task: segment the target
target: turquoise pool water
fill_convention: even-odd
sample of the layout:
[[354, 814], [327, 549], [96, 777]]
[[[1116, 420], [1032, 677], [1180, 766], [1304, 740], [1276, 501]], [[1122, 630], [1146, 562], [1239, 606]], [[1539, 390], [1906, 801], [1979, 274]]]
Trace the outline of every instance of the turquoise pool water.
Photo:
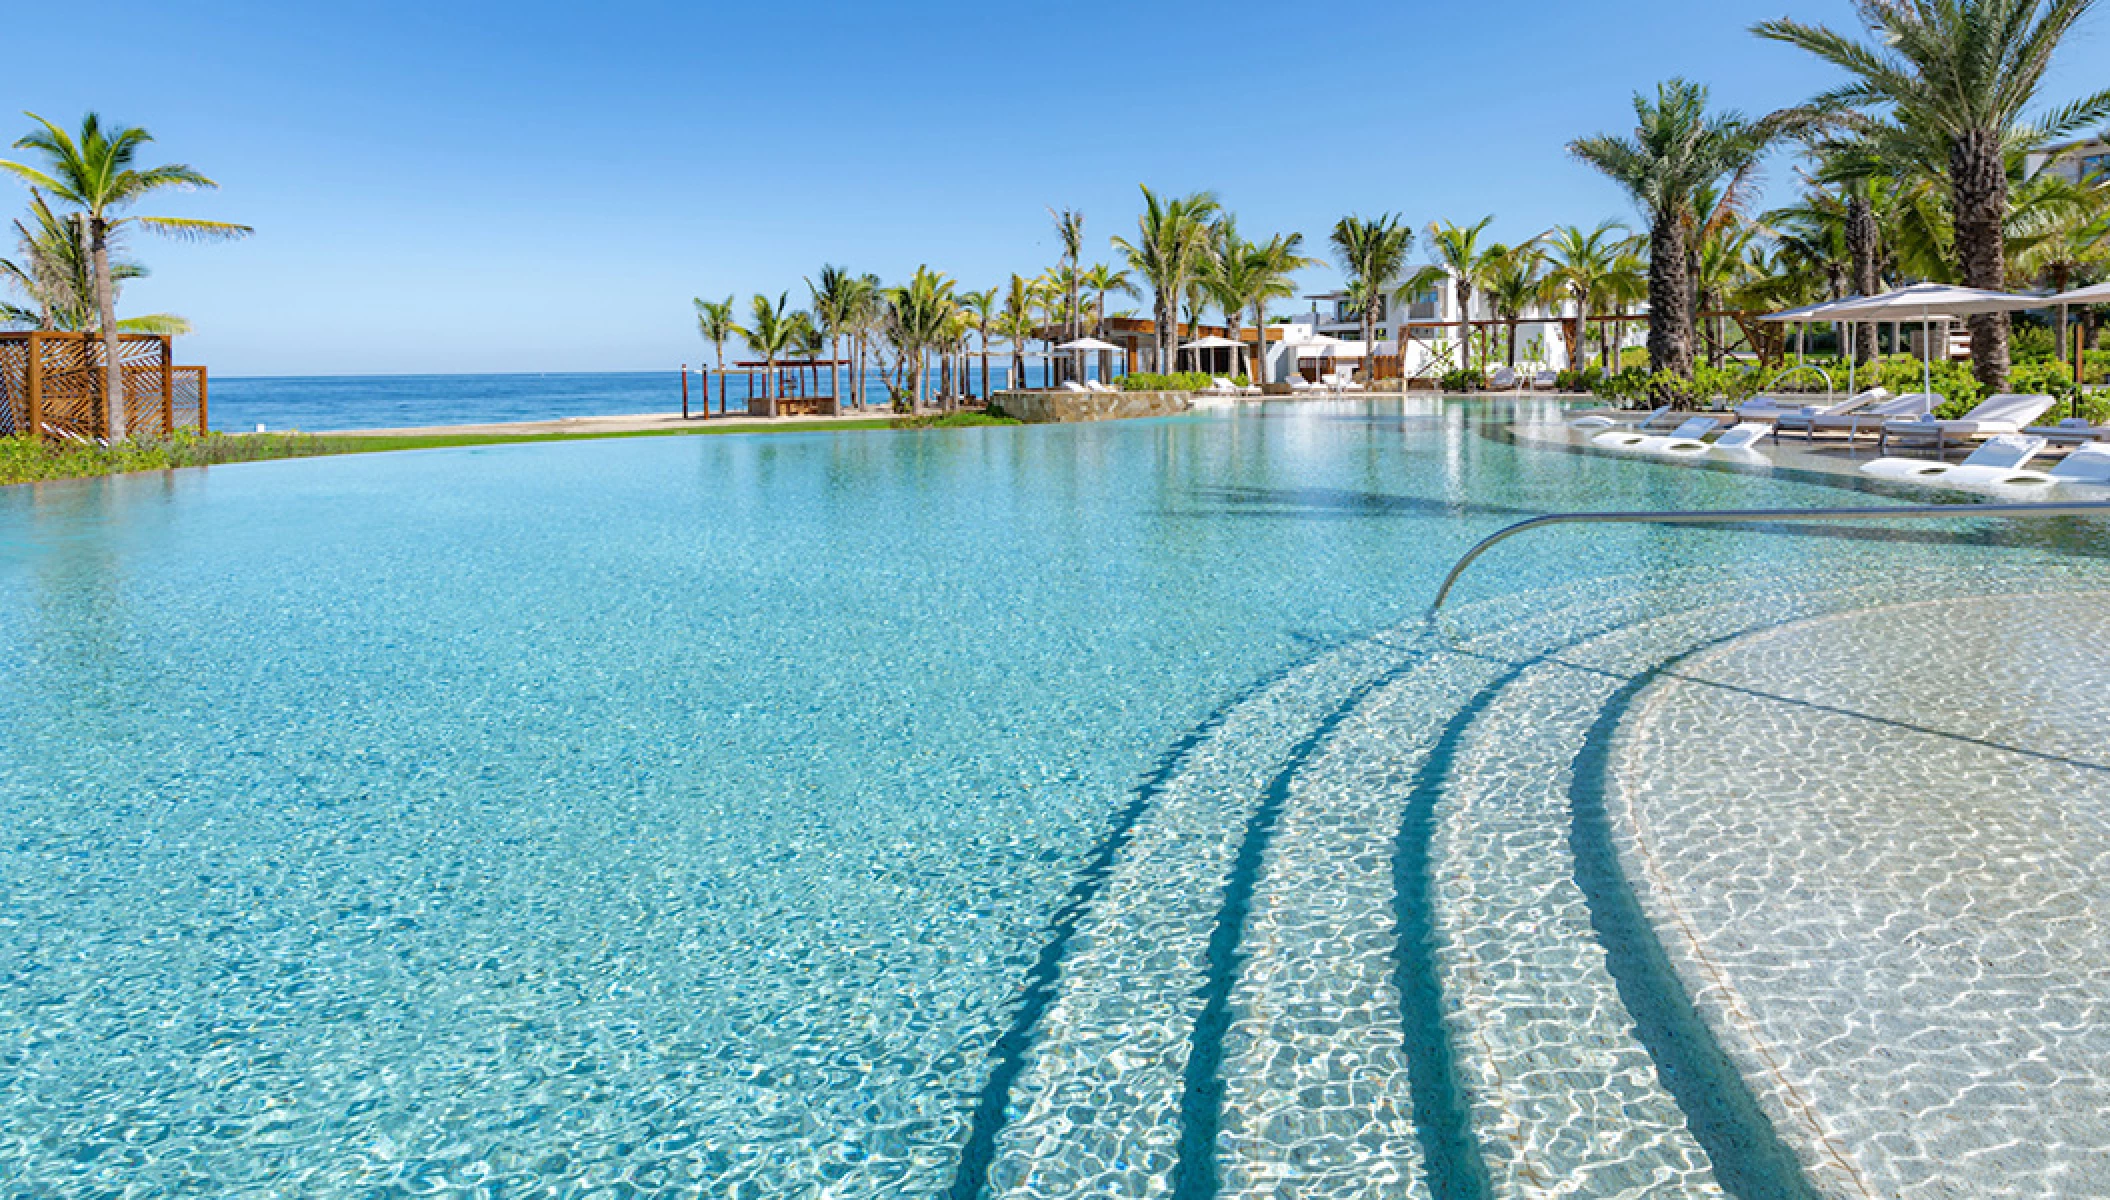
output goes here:
[[1827, 1176], [1825, 1141], [1782, 1116], [1817, 1092], [1753, 1086], [1764, 1047], [1713, 1009], [1689, 953], [1663, 941], [1611, 757], [1622, 716], [1660, 664], [1743, 633], [1935, 597], [2110, 588], [2110, 539], [2086, 523], [1759, 534], [1621, 527], [1518, 538], [1482, 564], [1441, 632], [1419, 622], [1442, 570], [1480, 536], [1543, 510], [1859, 504], [1922, 497], [1797, 474], [1650, 464], [1514, 441], [1509, 422], [1556, 420], [1554, 409], [1395, 399], [1081, 427], [631, 440], [350, 457], [0, 491], [0, 1168], [12, 1195], [904, 1195], [1521, 1195], [1565, 1178], [1588, 1194], [1820, 1195], [1885, 1176], [1880, 1148]]

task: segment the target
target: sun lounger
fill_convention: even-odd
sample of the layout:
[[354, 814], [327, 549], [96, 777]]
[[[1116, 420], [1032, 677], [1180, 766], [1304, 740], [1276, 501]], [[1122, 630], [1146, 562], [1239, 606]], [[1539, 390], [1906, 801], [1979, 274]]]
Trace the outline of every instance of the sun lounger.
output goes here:
[[1090, 391], [1102, 394], [1116, 394], [1121, 390], [1103, 381], [1091, 380], [1085, 382], [1085, 387]]
[[1851, 441], [1865, 433], [1880, 435], [1885, 424], [1893, 419], [1923, 417], [1944, 402], [1943, 397], [1930, 393], [1910, 393], [1877, 402], [1864, 408], [1838, 413], [1784, 414], [1774, 422], [1775, 438], [1786, 432], [1800, 432], [1812, 440], [1819, 433], [1844, 433]]
[[[1610, 429], [1621, 424], [1617, 418], [1603, 413], [1590, 413], [1568, 422], [1570, 427], [1581, 430], [1598, 429]], [[1631, 427], [1637, 431], [1645, 431], [1673, 414], [1673, 407], [1665, 405], [1656, 409]]]
[[1878, 386], [1827, 404], [1814, 404], [1807, 398], [1781, 396], [1766, 394], [1755, 395], [1737, 407], [1736, 412], [1741, 420], [1777, 420], [1785, 416], [1817, 414], [1834, 416], [1855, 412], [1891, 398], [1893, 393]]
[[1558, 374], [1553, 371], [1541, 371], [1532, 377], [1531, 385], [1534, 390], [1555, 390], [1558, 385]]
[[1741, 452], [1755, 454], [1755, 444], [1773, 432], [1771, 426], [1761, 422], [1743, 422], [1724, 432], [1710, 445], [1710, 449], [1723, 452]]
[[1674, 452], [1706, 449], [1705, 436], [1719, 427], [1720, 421], [1711, 417], [1694, 417], [1685, 421], [1667, 435], [1651, 435], [1633, 431], [1610, 431], [1598, 434], [1592, 439], [1594, 443], [1611, 448]]
[[1945, 450], [1950, 439], [1963, 440], [2018, 433], [2055, 404], [2051, 396], [2002, 393], [1988, 398], [1962, 417], [1949, 420], [1936, 420], [1930, 417], [1891, 420], [1884, 422], [1880, 447], [1886, 449], [1891, 440], [1932, 440], [1938, 453]]
[[1329, 389], [1323, 384], [1312, 382], [1304, 379], [1300, 376], [1293, 376], [1288, 383], [1294, 393], [1303, 393], [1322, 392]]
[[1519, 379], [1517, 373], [1511, 368], [1505, 365], [1493, 368], [1488, 377], [1488, 387], [1492, 390], [1513, 390], [1519, 387]]
[[2046, 473], [2049, 480], [2058, 484], [2103, 487], [2110, 487], [2110, 442], [2089, 442], [2076, 447]]
[[1091, 389], [1076, 381], [1066, 380], [1059, 385], [1064, 392], [1073, 393], [1088, 393]]
[[2085, 418], [2068, 417], [2050, 426], [2030, 426], [2021, 431], [2027, 434], [2044, 437], [2054, 445], [2069, 444], [2084, 444], [2110, 438], [2110, 426], [2098, 427]]
[[2025, 470], [2026, 464], [2045, 448], [2045, 438], [2022, 434], [1994, 435], [1981, 444], [1960, 463], [1950, 464], [1914, 458], [1883, 457], [1862, 465], [1863, 472], [1877, 477], [1912, 482], [1958, 485], [2041, 482], [2045, 477], [2040, 473]]

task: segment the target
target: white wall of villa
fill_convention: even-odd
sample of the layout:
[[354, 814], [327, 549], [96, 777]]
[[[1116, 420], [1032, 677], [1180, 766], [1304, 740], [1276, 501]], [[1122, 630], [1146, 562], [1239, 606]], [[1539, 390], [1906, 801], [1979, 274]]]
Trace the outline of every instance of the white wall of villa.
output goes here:
[[[1415, 322], [1443, 323], [1460, 321], [1455, 289], [1447, 283], [1402, 304], [1395, 296], [1382, 298], [1375, 324], [1376, 344], [1365, 349], [1371, 354], [1387, 356], [1404, 353], [1403, 370], [1409, 377], [1431, 370], [1438, 343], [1451, 346], [1451, 363], [1462, 361], [1455, 348], [1461, 336], [1460, 326], [1437, 324], [1415, 328]], [[1290, 351], [1296, 342], [1320, 335], [1358, 343], [1362, 335], [1359, 317], [1345, 292], [1330, 292], [1307, 296], [1308, 311], [1291, 316], [1284, 347], [1269, 350], [1269, 379], [1286, 379], [1295, 366]], [[1526, 312], [1517, 329], [1517, 365], [1520, 370], [1562, 370], [1569, 365], [1559, 322], [1575, 313], [1572, 302], [1551, 306], [1534, 306]], [[1507, 330], [1499, 325], [1493, 329], [1492, 361], [1506, 361]], [[1470, 321], [1494, 321], [1496, 315], [1482, 296], [1474, 296]], [[1587, 333], [1585, 361], [1592, 361], [1599, 334], [1595, 325]], [[1638, 324], [1626, 327], [1621, 344], [1639, 344], [1642, 339]], [[1401, 350], [1403, 326], [1408, 335]]]

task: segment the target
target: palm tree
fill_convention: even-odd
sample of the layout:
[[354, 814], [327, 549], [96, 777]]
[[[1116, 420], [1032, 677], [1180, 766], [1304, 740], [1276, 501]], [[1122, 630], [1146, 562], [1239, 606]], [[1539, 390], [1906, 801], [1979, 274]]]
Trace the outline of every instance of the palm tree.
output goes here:
[[[35, 308], [0, 303], [0, 322], [49, 331], [86, 332], [98, 327], [92, 261], [78, 233], [78, 222], [54, 211], [41, 193], [32, 188], [30, 217], [34, 229], [17, 219], [13, 224], [18, 237], [19, 260], [0, 259], [0, 278], [23, 293]], [[191, 331], [186, 319], [166, 312], [120, 319], [116, 326], [121, 333], [177, 335]], [[112, 259], [113, 287], [120, 291], [123, 281], [146, 276], [147, 270], [137, 263]]]
[[1357, 305], [1362, 343], [1367, 354], [1375, 346], [1376, 308], [1404, 267], [1412, 241], [1412, 230], [1402, 224], [1396, 215], [1388, 213], [1368, 220], [1352, 215], [1339, 219], [1329, 238], [1346, 278], [1352, 302]]
[[734, 319], [734, 297], [729, 295], [723, 302], [706, 301], [699, 297], [691, 299], [697, 313], [699, 334], [713, 345], [716, 366], [719, 376], [719, 411], [722, 416], [726, 410], [726, 377], [724, 369], [724, 348], [727, 341], [741, 333]]
[[[1137, 292], [1127, 272], [1102, 263], [1087, 269], [1080, 277], [1081, 283], [1093, 293], [1093, 335], [1103, 339], [1106, 335], [1106, 302], [1109, 294], [1123, 294], [1135, 297]], [[1100, 351], [1102, 381], [1111, 373], [1111, 351]]]
[[[1754, 27], [1758, 36], [1797, 46], [1846, 71], [1852, 80], [1815, 100], [1819, 108], [1886, 110], [1890, 125], [1944, 151], [1941, 174], [1946, 181], [1955, 228], [1954, 255], [1966, 286], [1995, 290], [2006, 287], [2009, 190], [2008, 152], [2019, 135], [2033, 141], [2049, 140], [2095, 124], [2110, 116], [2110, 89], [2101, 90], [2029, 122], [2025, 119], [2061, 40], [2094, 5], [2094, 0], [1889, 0], [1857, 6], [1872, 44], [1829, 29], [1780, 18]], [[1990, 391], [2005, 390], [2009, 369], [2008, 320], [2004, 314], [1985, 314], [1969, 318], [1976, 379]]]
[[1586, 323], [1597, 311], [1605, 278], [1614, 270], [1626, 227], [1608, 219], [1589, 231], [1572, 225], [1553, 228], [1545, 236], [1549, 285], [1573, 305], [1574, 317], [1562, 323], [1567, 363], [1572, 368], [1582, 368]]
[[750, 324], [738, 328], [738, 332], [753, 353], [764, 360], [766, 373], [763, 381], [765, 398], [775, 395], [776, 362], [793, 344], [798, 332], [792, 313], [787, 311], [788, 293], [783, 293], [773, 307], [764, 295], [756, 294], [751, 298]]
[[830, 391], [840, 399], [841, 393], [840, 374], [841, 340], [851, 326], [857, 278], [845, 268], [832, 265], [823, 265], [818, 283], [809, 277], [806, 281], [811, 299], [810, 309], [814, 323], [825, 338], [830, 359]]
[[1544, 268], [1545, 257], [1533, 242], [1518, 246], [1491, 248], [1487, 296], [1495, 316], [1504, 323], [1506, 331], [1506, 363], [1513, 368], [1516, 364], [1518, 327], [1523, 316], [1532, 306], [1542, 303], [1553, 289], [1549, 287], [1549, 277]]
[[991, 394], [989, 376], [990, 341], [997, 318], [999, 293], [994, 287], [975, 291], [963, 292], [959, 298], [963, 311], [971, 315], [971, 328], [979, 335], [981, 400], [987, 406]]
[[[2073, 184], [2058, 176], [2041, 176], [2053, 193], [2060, 193], [2055, 202], [2045, 204], [2047, 220], [2015, 262], [2023, 277], [2043, 280], [2055, 295], [2073, 289], [2080, 279], [2110, 267], [2110, 182], [2100, 179]], [[2068, 357], [2068, 309], [2060, 307], [2054, 327], [2054, 356], [2062, 362]]]
[[1050, 216], [1055, 220], [1057, 234], [1063, 248], [1062, 265], [1068, 269], [1064, 277], [1066, 304], [1064, 312], [1064, 327], [1066, 339], [1073, 340], [1080, 336], [1080, 283], [1081, 253], [1083, 244], [1084, 216], [1081, 212], [1069, 209], [1057, 210], [1049, 209]]
[[1013, 353], [1009, 385], [1013, 389], [1023, 390], [1026, 386], [1024, 353], [1027, 340], [1032, 337], [1035, 329], [1034, 305], [1035, 301], [1031, 285], [1028, 280], [1014, 273], [1004, 294], [1000, 330], [1012, 341]]
[[908, 284], [889, 289], [883, 331], [897, 352], [897, 378], [904, 378], [911, 412], [920, 407], [924, 361], [930, 351], [947, 345], [957, 306], [951, 279], [920, 265]]
[[1197, 193], [1162, 201], [1147, 185], [1142, 187], [1146, 207], [1138, 220], [1138, 236], [1134, 242], [1116, 236], [1111, 244], [1124, 253], [1129, 267], [1152, 288], [1157, 370], [1170, 372], [1176, 362], [1179, 341], [1177, 308], [1189, 281], [1199, 273], [1213, 250], [1210, 222], [1221, 210], [1213, 193]]
[[1452, 284], [1459, 322], [1460, 368], [1468, 367], [1472, 324], [1471, 309], [1472, 298], [1488, 274], [1492, 259], [1480, 244], [1480, 238], [1494, 218], [1490, 216], [1473, 225], [1461, 227], [1447, 222], [1433, 222], [1427, 231], [1437, 262], [1414, 273], [1399, 290], [1396, 297], [1403, 303], [1448, 281]]
[[1318, 261], [1300, 254], [1304, 235], [1298, 233], [1272, 235], [1266, 242], [1253, 247], [1254, 275], [1247, 301], [1252, 311], [1257, 340], [1253, 376], [1257, 381], [1266, 371], [1266, 348], [1265, 333], [1268, 326], [1267, 310], [1270, 300], [1290, 298], [1296, 294], [1294, 272], [1318, 266]]
[[1626, 188], [1649, 221], [1649, 346], [1652, 368], [1690, 376], [1693, 368], [1694, 295], [1691, 278], [1694, 226], [1703, 218], [1702, 194], [1730, 180], [1716, 195], [1735, 196], [1766, 148], [1794, 123], [1790, 114], [1777, 114], [1754, 122], [1735, 112], [1708, 113], [1708, 88], [1682, 79], [1673, 79], [1658, 85], [1654, 99], [1636, 92], [1633, 102], [1638, 124], [1632, 136], [1596, 135], [1571, 142], [1570, 152]]
[[103, 351], [104, 390], [110, 439], [126, 437], [124, 396], [117, 350], [118, 322], [115, 314], [116, 280], [110, 258], [111, 238], [124, 226], [135, 223], [153, 231], [188, 239], [234, 239], [253, 233], [249, 227], [230, 223], [181, 218], [116, 215], [157, 190], [215, 188], [216, 183], [186, 165], [169, 164], [141, 169], [134, 167], [140, 149], [153, 140], [144, 129], [119, 125], [106, 130], [94, 112], [85, 115], [77, 138], [34, 113], [25, 114], [42, 127], [18, 140], [14, 148], [36, 152], [45, 160], [41, 167], [1, 160], [0, 166], [79, 211], [85, 224]]

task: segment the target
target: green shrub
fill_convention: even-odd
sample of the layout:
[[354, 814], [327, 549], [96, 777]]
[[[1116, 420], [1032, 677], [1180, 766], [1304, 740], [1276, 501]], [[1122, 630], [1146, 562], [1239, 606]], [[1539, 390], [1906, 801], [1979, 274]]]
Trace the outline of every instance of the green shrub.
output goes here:
[[2054, 335], [2050, 326], [2040, 325], [2018, 324], [2011, 329], [2010, 347], [2011, 359], [2016, 363], [2045, 361], [2054, 358]]
[[1710, 403], [1719, 398], [1726, 402], [1726, 407], [1733, 407], [1744, 402], [1757, 392], [1762, 380], [1762, 370], [1754, 365], [1739, 364], [1722, 367], [1700, 366], [1695, 369], [1692, 391], [1695, 401]]
[[1620, 352], [1619, 362], [1622, 372], [1634, 368], [1648, 368], [1651, 364], [1649, 353], [1645, 347], [1623, 347]]
[[892, 427], [900, 429], [944, 428], [1019, 425], [1021, 421], [1004, 414], [1000, 409], [992, 408], [986, 412], [964, 411], [941, 415], [931, 414], [922, 416], [898, 418], [893, 421]]
[[1481, 390], [1485, 385], [1485, 374], [1482, 370], [1474, 368], [1457, 368], [1445, 371], [1438, 377], [1438, 385], [1441, 392], [1448, 394], [1467, 394]]
[[1604, 377], [1604, 373], [1596, 364], [1578, 368], [1570, 368], [1559, 371], [1556, 377], [1556, 389], [1563, 392], [1594, 392], [1599, 381]]
[[2049, 395], [2062, 400], [2069, 399], [2076, 390], [2071, 367], [2065, 363], [2046, 360], [2036, 362], [2018, 363], [2011, 368], [2009, 390], [2016, 393]]
[[1172, 374], [1145, 372], [1134, 372], [1121, 378], [1120, 387], [1126, 391], [1199, 391], [1209, 389], [1213, 384], [1213, 376], [1200, 372], [1183, 372]]

